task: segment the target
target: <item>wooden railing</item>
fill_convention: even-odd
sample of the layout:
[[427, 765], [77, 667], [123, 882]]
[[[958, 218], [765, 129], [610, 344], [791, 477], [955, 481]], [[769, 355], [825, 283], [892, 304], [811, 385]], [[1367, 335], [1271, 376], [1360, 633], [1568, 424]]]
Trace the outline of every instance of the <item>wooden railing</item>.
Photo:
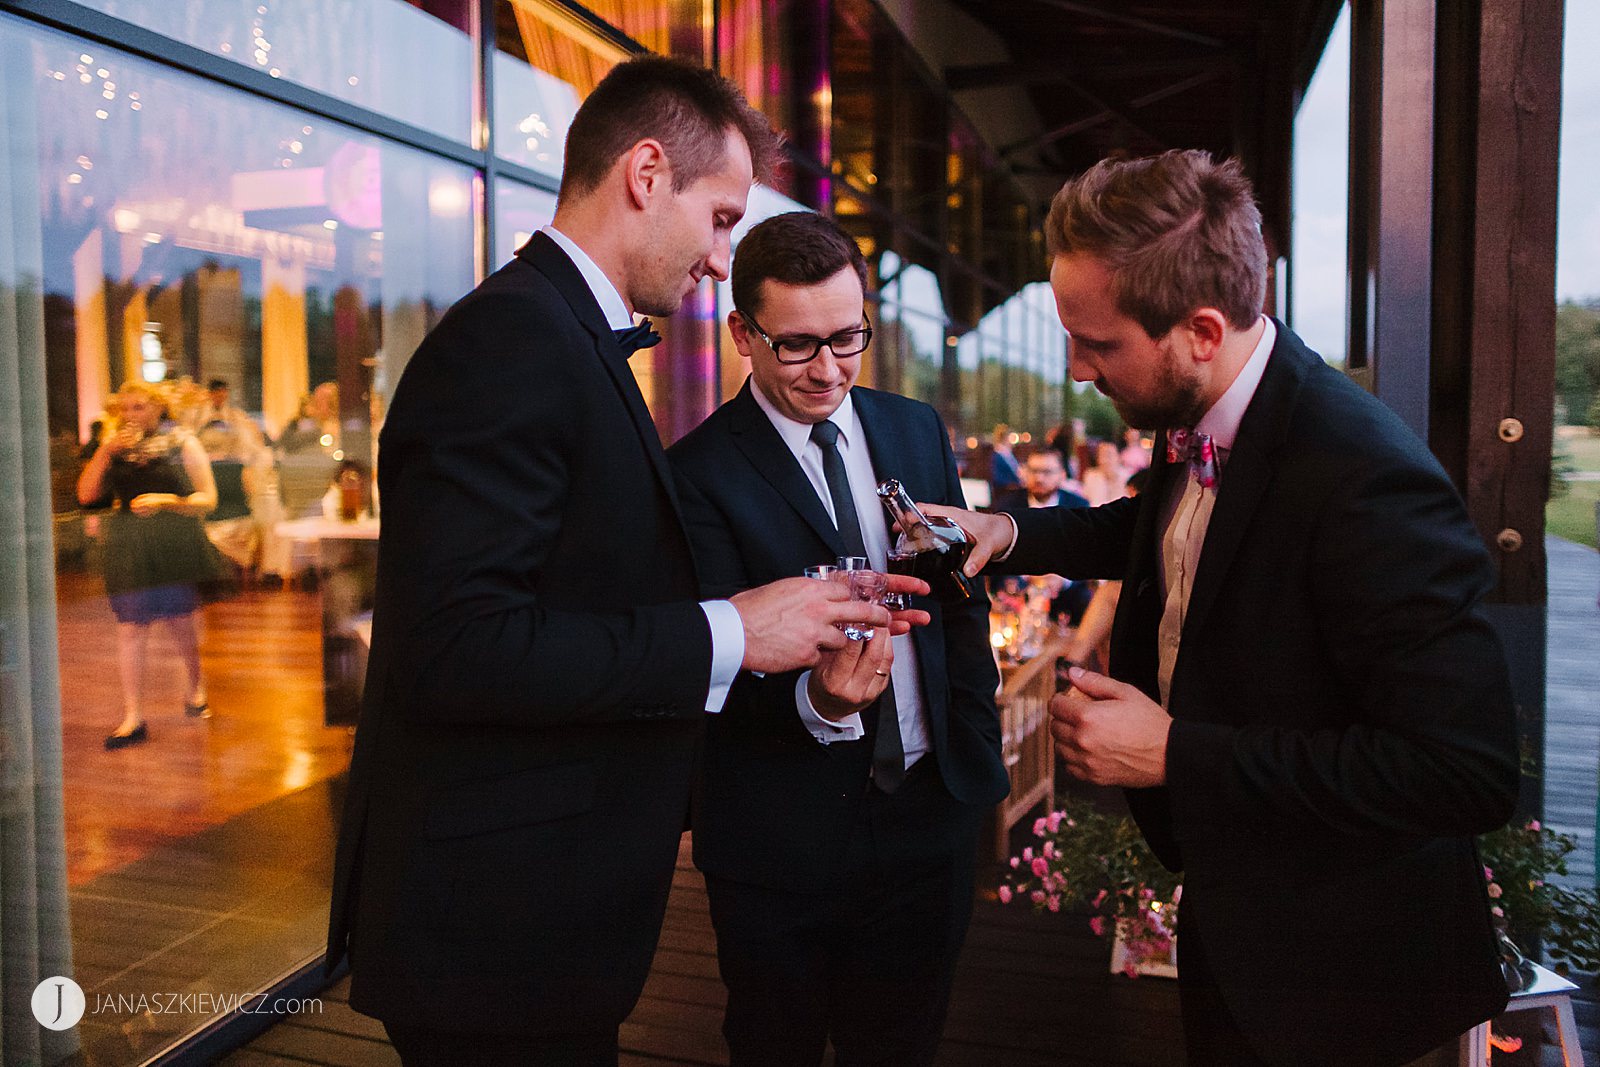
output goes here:
[[1064, 637], [1048, 641], [1037, 656], [1015, 667], [1002, 668], [1002, 690], [998, 700], [1002, 730], [1002, 754], [1011, 783], [1010, 795], [996, 807], [994, 818], [995, 859], [1003, 863], [1009, 856], [1009, 830], [1043, 800], [1047, 805], [1053, 797], [1055, 760], [1049, 729], [1048, 703], [1055, 692], [1054, 662], [1068, 644]]

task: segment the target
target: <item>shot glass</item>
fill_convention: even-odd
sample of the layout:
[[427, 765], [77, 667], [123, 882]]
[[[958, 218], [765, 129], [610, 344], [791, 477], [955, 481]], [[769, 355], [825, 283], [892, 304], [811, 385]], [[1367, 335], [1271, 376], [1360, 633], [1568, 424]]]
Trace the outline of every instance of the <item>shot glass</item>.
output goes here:
[[[887, 577], [881, 573], [869, 570], [856, 570], [848, 572], [848, 582], [852, 600], [872, 604], [882, 604], [886, 593]], [[842, 628], [847, 639], [858, 641], [871, 640], [875, 635], [875, 628], [851, 623], [845, 623]]]
[[842, 575], [838, 567], [831, 565], [818, 565], [806, 567], [803, 572], [804, 577], [820, 580], [834, 580]]

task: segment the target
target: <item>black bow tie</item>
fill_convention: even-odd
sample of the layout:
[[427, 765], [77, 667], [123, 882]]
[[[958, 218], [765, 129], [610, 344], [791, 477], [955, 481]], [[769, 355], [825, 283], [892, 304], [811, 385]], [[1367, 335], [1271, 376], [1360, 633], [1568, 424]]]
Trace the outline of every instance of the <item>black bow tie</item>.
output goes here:
[[653, 331], [651, 319], [645, 318], [632, 327], [613, 331], [615, 338], [625, 357], [630, 357], [640, 349], [653, 347], [661, 341], [661, 336]]

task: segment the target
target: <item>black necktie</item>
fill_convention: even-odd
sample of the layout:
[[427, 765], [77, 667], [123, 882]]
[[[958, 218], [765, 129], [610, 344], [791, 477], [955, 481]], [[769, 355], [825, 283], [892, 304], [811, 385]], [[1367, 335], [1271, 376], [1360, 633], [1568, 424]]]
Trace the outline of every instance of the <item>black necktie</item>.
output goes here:
[[[824, 475], [834, 507], [835, 521], [847, 555], [867, 556], [858, 515], [853, 501], [843, 458], [837, 447], [840, 428], [827, 420], [813, 425], [810, 438], [821, 449]], [[898, 721], [898, 709], [891, 680], [878, 700], [879, 708], [873, 751], [873, 780], [884, 793], [893, 793], [904, 780], [904, 749]]]
[[632, 327], [613, 331], [615, 338], [625, 357], [630, 357], [640, 349], [652, 347], [661, 341], [661, 336], [653, 331], [651, 319], [645, 318]]

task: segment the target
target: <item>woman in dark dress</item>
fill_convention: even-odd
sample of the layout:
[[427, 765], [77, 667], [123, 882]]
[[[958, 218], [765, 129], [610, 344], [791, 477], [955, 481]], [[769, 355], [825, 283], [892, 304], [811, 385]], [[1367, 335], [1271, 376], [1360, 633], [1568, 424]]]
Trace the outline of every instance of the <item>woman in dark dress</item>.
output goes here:
[[192, 435], [165, 422], [165, 400], [157, 388], [141, 383], [127, 383], [118, 394], [119, 423], [86, 465], [76, 489], [81, 503], [112, 494], [117, 502], [105, 525], [105, 585], [118, 625], [118, 656], [124, 703], [124, 720], [105, 742], [107, 749], [122, 748], [148, 739], [142, 697], [150, 629], [161, 622], [176, 646], [186, 672], [186, 713], [195, 717], [209, 716], [208, 702], [201, 672], [196, 614], [200, 605], [197, 583], [219, 576], [219, 557], [204, 533], [202, 519], [216, 507], [217, 494], [206, 452]]

